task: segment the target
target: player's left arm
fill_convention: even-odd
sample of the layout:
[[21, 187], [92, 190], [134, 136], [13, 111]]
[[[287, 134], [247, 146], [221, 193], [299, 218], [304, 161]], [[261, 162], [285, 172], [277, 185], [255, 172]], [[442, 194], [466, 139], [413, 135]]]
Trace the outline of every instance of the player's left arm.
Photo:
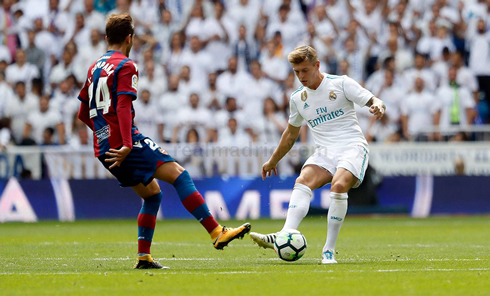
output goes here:
[[355, 103], [361, 106], [366, 106], [370, 108], [369, 111], [370, 113], [374, 114], [375, 118], [378, 119], [382, 118], [385, 112], [386, 108], [384, 102], [375, 96], [368, 90], [363, 87], [357, 82], [350, 78], [346, 76], [343, 81], [343, 85], [342, 85], [346, 99]]
[[111, 157], [106, 159], [105, 162], [109, 162], [113, 164], [108, 168], [111, 169], [122, 164], [122, 163], [132, 150], [132, 136], [131, 132], [132, 126], [132, 107], [131, 109], [133, 97], [131, 95], [123, 94], [118, 96], [118, 102], [116, 111], [119, 123], [121, 136], [123, 141], [123, 145], [121, 148], [117, 149], [110, 148], [105, 154]]
[[381, 119], [385, 113], [386, 107], [383, 101], [378, 98], [374, 96], [366, 103], [367, 108], [368, 106], [369, 108], [369, 112], [373, 114], [377, 120]]
[[107, 162], [111, 162], [112, 164], [109, 169], [120, 166], [125, 159], [129, 154], [133, 148], [132, 143], [132, 102], [137, 96], [138, 70], [136, 64], [132, 61], [128, 61], [121, 69], [118, 75], [117, 100], [117, 106], [116, 110], [123, 144], [122, 148], [116, 149], [111, 148], [106, 154], [111, 157], [105, 160]]

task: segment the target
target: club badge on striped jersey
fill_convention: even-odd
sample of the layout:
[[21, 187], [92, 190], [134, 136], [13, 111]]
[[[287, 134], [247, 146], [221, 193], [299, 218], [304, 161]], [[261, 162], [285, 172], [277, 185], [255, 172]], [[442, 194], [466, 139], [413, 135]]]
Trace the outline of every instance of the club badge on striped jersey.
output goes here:
[[335, 101], [337, 97], [337, 95], [333, 92], [335, 91], [330, 91], [329, 95], [329, 99], [332, 101]]
[[303, 102], [307, 100], [307, 93], [305, 90], [301, 95], [301, 99]]

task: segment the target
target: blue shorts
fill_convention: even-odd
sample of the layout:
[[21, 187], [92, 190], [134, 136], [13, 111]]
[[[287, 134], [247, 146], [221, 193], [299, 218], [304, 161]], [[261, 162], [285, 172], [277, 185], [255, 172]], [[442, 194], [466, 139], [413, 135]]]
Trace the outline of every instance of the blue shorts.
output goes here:
[[110, 156], [104, 155], [98, 157], [99, 161], [101, 161], [105, 168], [109, 170], [117, 179], [121, 187], [130, 187], [135, 186], [141, 183], [146, 186], [154, 179], [153, 176], [157, 168], [165, 162], [176, 162], [166, 151], [161, 148], [149, 138], [147, 137], [141, 140], [133, 142], [133, 149], [119, 167], [109, 168], [113, 163], [109, 162], [105, 162], [105, 159], [110, 158]]

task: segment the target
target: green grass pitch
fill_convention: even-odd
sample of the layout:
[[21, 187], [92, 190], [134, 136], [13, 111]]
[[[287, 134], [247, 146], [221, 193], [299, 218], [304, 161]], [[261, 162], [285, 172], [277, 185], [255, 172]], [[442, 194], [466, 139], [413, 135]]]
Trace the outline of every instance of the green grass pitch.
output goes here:
[[[296, 262], [290, 263], [279, 260], [272, 250], [259, 249], [247, 235], [244, 239], [235, 241], [223, 251], [214, 250], [206, 233], [196, 221], [158, 221], [152, 249], [153, 256], [172, 269], [147, 271], [131, 269], [135, 261], [136, 243], [136, 221], [87, 221], [72, 223], [46, 222], [31, 224], [8, 223], [0, 225], [0, 295], [252, 295], [490, 295], [490, 217], [443, 217], [417, 220], [406, 218], [368, 218], [348, 216], [341, 232], [337, 246], [337, 265], [320, 265], [320, 256], [326, 233], [326, 219], [318, 216], [305, 219], [300, 228], [308, 241], [308, 248], [304, 257]], [[284, 221], [259, 220], [252, 222], [252, 231], [265, 233], [279, 230]], [[242, 222], [233, 221], [225, 225], [236, 226]]]

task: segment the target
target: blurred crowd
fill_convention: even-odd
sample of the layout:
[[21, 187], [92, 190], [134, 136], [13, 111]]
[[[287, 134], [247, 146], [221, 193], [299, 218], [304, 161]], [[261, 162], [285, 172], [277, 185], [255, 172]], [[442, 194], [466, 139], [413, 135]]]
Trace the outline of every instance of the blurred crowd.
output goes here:
[[[77, 95], [85, 80], [88, 67], [107, 50], [104, 39], [105, 17], [113, 13], [131, 13], [135, 23], [134, 44], [130, 56], [139, 66], [138, 100], [134, 102], [135, 122], [142, 133], [161, 143], [215, 143], [226, 146], [254, 143], [276, 144], [287, 125], [290, 95], [299, 85], [287, 60], [287, 54], [297, 46], [307, 44], [317, 49], [323, 72], [352, 77], [384, 101], [387, 106], [386, 116], [379, 122], [374, 121], [367, 108], [358, 108], [359, 121], [368, 141], [424, 141], [471, 140], [471, 134], [447, 129], [487, 123], [489, 118], [488, 103], [490, 96], [490, 50], [489, 41], [490, 0], [187, 0], [1, 0], [0, 16], [0, 145], [43, 145], [68, 144], [77, 147], [91, 145], [92, 135], [76, 117], [79, 106]], [[312, 141], [305, 126], [301, 136], [303, 142]], [[442, 130], [431, 133], [425, 132], [433, 126]]]

